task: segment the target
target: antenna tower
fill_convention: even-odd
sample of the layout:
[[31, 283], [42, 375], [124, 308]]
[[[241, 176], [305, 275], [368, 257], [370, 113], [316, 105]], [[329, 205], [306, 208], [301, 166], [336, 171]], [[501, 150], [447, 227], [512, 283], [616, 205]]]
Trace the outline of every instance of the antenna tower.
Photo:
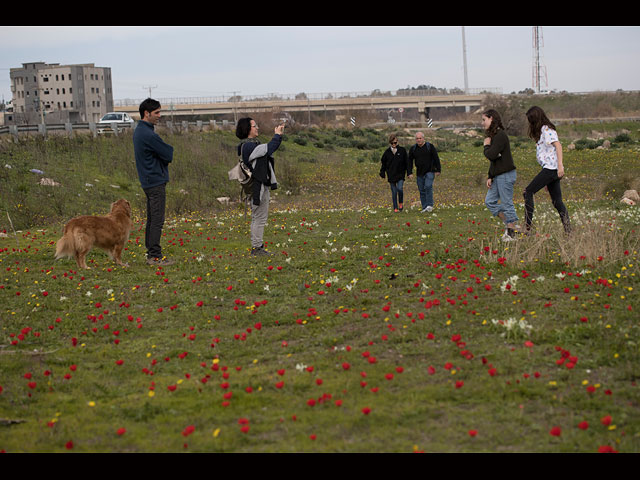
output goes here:
[[546, 68], [541, 62], [541, 48], [543, 45], [542, 27], [534, 26], [532, 31], [533, 41], [533, 88], [536, 93], [540, 93], [541, 91], [542, 84], [544, 84], [544, 90], [548, 89], [547, 73]]

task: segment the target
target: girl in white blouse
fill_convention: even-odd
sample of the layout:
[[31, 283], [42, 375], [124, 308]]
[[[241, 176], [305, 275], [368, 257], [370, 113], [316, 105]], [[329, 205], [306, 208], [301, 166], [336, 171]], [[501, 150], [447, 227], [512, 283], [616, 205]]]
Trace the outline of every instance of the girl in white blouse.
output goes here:
[[549, 119], [540, 107], [533, 106], [526, 113], [529, 124], [529, 135], [536, 143], [536, 158], [542, 168], [541, 172], [531, 181], [524, 191], [525, 207], [525, 233], [528, 234], [531, 230], [534, 208], [534, 194], [544, 187], [547, 187], [553, 205], [559, 213], [565, 232], [569, 234], [571, 230], [568, 212], [562, 200], [560, 181], [564, 176], [562, 147], [559, 141], [555, 125]]

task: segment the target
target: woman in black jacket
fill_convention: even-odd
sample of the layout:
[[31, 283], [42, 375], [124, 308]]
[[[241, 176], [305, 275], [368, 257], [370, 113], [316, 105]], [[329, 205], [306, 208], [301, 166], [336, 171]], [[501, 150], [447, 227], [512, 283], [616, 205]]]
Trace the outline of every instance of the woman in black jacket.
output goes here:
[[391, 188], [393, 207], [396, 213], [403, 210], [403, 185], [405, 178], [405, 174], [408, 173], [408, 177], [411, 178], [411, 170], [406, 149], [398, 145], [398, 140], [396, 135], [392, 134], [389, 139], [390, 147], [386, 150], [382, 156], [381, 161], [380, 177], [384, 179], [385, 173]]
[[502, 241], [512, 241], [515, 237], [515, 225], [518, 219], [513, 202], [513, 188], [516, 181], [516, 168], [511, 154], [509, 140], [502, 123], [499, 113], [495, 110], [489, 109], [482, 114], [482, 125], [485, 130], [486, 137], [484, 141], [484, 155], [490, 162], [487, 183], [488, 191], [485, 200], [486, 205], [494, 216], [498, 216], [505, 223], [506, 231], [502, 237]]

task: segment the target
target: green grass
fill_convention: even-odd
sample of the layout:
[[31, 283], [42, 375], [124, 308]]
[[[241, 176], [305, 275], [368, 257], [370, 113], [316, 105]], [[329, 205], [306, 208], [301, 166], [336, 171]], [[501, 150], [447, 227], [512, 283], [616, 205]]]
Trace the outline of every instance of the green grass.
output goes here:
[[[134, 211], [136, 221], [124, 257], [131, 267], [118, 267], [99, 249], [89, 253], [90, 270], [79, 271], [72, 260], [53, 261], [53, 250], [62, 226], [45, 220], [0, 239], [0, 450], [11, 452], [248, 452], [594, 452], [607, 445], [621, 452], [639, 452], [638, 386], [638, 230], [640, 212], [603, 193], [598, 182], [634, 168], [636, 152], [624, 150], [567, 152], [564, 193], [575, 228], [574, 238], [564, 238], [557, 215], [543, 191], [536, 196], [537, 235], [507, 244], [500, 242], [501, 226], [482, 205], [485, 164], [479, 149], [462, 142], [458, 152], [443, 153], [443, 175], [435, 182], [436, 211], [428, 216], [409, 206], [418, 200], [415, 182], [405, 183], [406, 209], [402, 214], [391, 213], [388, 184], [377, 176], [378, 163], [360, 159], [358, 147], [327, 149], [331, 132], [324, 132], [323, 148], [287, 142], [276, 158], [293, 164], [300, 193], [276, 196], [264, 235], [271, 258], [249, 256], [249, 222], [240, 205], [172, 211], [161, 240], [166, 253], [178, 263], [157, 270], [144, 264], [144, 216], [139, 200]], [[81, 185], [103, 169], [104, 183], [113, 181], [96, 159], [110, 156], [123, 164], [129, 147], [115, 139], [100, 139], [58, 152], [69, 171], [85, 172], [67, 180]], [[233, 141], [226, 133], [171, 139], [200, 158], [212, 158]], [[530, 144], [515, 150], [521, 188], [537, 169]], [[81, 191], [62, 206], [63, 216], [86, 205], [99, 214], [103, 205]], [[168, 195], [175, 209], [178, 187], [199, 184], [184, 171]], [[223, 181], [226, 165], [208, 165], [214, 185]], [[12, 160], [35, 149], [31, 144], [7, 148]], [[133, 177], [122, 175], [134, 200], [139, 193]], [[38, 147], [48, 156], [58, 143]], [[101, 189], [100, 198], [109, 201], [109, 189]], [[16, 175], [9, 184], [29, 182]], [[302, 156], [316, 161], [294, 162]], [[557, 425], [561, 436], [549, 434]]]

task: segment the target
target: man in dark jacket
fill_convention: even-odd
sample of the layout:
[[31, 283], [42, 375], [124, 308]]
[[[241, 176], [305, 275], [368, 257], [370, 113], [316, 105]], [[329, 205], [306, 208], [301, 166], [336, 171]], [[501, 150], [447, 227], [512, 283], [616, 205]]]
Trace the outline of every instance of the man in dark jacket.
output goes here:
[[134, 131], [133, 138], [134, 152], [139, 179], [147, 198], [147, 219], [145, 235], [145, 245], [147, 249], [147, 265], [170, 265], [176, 262], [163, 257], [160, 241], [165, 218], [166, 192], [166, 184], [169, 180], [168, 166], [173, 160], [173, 147], [165, 143], [154, 130], [154, 126], [158, 124], [161, 116], [161, 106], [158, 101], [149, 98], [142, 102], [139, 108], [141, 120]]
[[434, 203], [433, 198], [433, 183], [436, 175], [440, 175], [441, 169], [440, 160], [436, 149], [433, 145], [426, 141], [423, 132], [416, 132], [416, 144], [410, 148], [409, 154], [410, 168], [410, 173], [414, 162], [416, 166], [417, 187], [420, 193], [422, 212], [432, 212]]
[[396, 135], [392, 134], [389, 139], [390, 146], [383, 154], [381, 161], [380, 177], [384, 179], [385, 173], [391, 188], [393, 206], [396, 213], [403, 210], [403, 185], [406, 173], [411, 179], [411, 169], [407, 153], [405, 149], [398, 145], [398, 140]]

